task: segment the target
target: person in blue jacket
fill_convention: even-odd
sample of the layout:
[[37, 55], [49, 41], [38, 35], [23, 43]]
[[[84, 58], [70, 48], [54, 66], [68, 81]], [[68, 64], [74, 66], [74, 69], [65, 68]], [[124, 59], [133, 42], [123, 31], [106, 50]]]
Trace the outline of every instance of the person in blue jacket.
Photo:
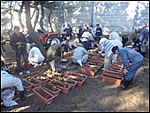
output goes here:
[[120, 86], [121, 90], [127, 89], [127, 88], [133, 80], [134, 77], [136, 73], [140, 67], [143, 63], [144, 61], [144, 57], [138, 52], [130, 48], [120, 48], [119, 50], [118, 46], [114, 46], [112, 49], [112, 52], [115, 54], [119, 54], [121, 56], [123, 63], [121, 70], [124, 70], [122, 69], [126, 68], [127, 72], [122, 86], [121, 87]]
[[146, 44], [148, 44], [149, 36], [149, 31], [147, 27], [147, 24], [146, 23], [142, 25], [142, 28], [139, 39], [140, 39], [141, 46], [140, 47], [141, 50], [140, 50], [143, 56], [145, 56], [146, 48]]

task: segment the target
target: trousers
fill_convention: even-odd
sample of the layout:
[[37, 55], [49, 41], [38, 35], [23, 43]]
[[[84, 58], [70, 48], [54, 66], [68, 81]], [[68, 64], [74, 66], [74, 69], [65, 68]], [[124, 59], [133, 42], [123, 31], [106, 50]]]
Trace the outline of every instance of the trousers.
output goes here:
[[142, 60], [135, 62], [132, 64], [126, 76], [125, 75], [125, 80], [129, 81], [134, 78], [135, 75], [138, 70], [144, 61], [144, 59], [143, 58]]

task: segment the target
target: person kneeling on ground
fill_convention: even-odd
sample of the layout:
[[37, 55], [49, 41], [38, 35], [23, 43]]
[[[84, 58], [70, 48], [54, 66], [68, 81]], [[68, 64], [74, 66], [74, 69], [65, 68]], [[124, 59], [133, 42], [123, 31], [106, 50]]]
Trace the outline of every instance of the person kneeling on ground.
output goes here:
[[1, 90], [8, 87], [11, 87], [15, 86], [18, 90], [20, 95], [20, 99], [23, 100], [25, 99], [24, 94], [24, 89], [22, 83], [22, 82], [19, 78], [15, 77], [11, 74], [10, 74], [6, 71], [1, 70]]
[[41, 52], [39, 48], [32, 44], [31, 45], [29, 52], [28, 60], [33, 66], [34, 64], [34, 67], [40, 66], [44, 63], [43, 62], [45, 59]]
[[[120, 48], [119, 50], [118, 46], [114, 46], [112, 49], [112, 52], [115, 54], [119, 54], [121, 56], [123, 63], [121, 70], [126, 67], [126, 73], [127, 71], [125, 78], [125, 79], [122, 86], [119, 88], [122, 90], [126, 89], [130, 84], [132, 82], [135, 75], [137, 71], [140, 67], [144, 61], [144, 57], [138, 52], [130, 48]], [[132, 63], [131, 65], [129, 64]]]
[[78, 47], [74, 50], [73, 57], [73, 62], [76, 63], [78, 63], [81, 67], [82, 65], [82, 63], [86, 63], [88, 59], [88, 52], [83, 46], [83, 44], [79, 43], [78, 42]]
[[47, 53], [47, 60], [51, 68], [51, 71], [54, 72], [56, 71], [56, 64], [54, 63], [61, 61], [62, 57], [63, 59], [64, 48], [64, 44], [56, 43], [52, 45], [48, 48]]

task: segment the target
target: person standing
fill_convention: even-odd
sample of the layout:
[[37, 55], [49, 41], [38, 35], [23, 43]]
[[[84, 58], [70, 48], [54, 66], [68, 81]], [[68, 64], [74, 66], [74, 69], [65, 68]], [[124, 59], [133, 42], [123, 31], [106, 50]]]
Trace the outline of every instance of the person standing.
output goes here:
[[102, 28], [98, 25], [100, 24], [96, 24], [96, 35], [95, 33], [96, 37], [96, 41], [98, 41], [99, 43], [99, 41], [102, 37]]
[[141, 45], [140, 48], [142, 50], [140, 50], [143, 56], [145, 56], [146, 47], [146, 43], [150, 43], [148, 42], [149, 38], [149, 30], [147, 28], [147, 24], [146, 23], [141, 26], [143, 27], [140, 34], [140, 39], [139, 37]]
[[114, 46], [112, 49], [112, 52], [115, 54], [117, 54], [121, 56], [123, 63], [121, 70], [124, 70], [122, 69], [126, 68], [126, 73], [127, 71], [125, 78], [125, 79], [122, 86], [119, 88], [122, 90], [127, 89], [127, 88], [131, 83], [133, 80], [136, 73], [140, 67], [143, 63], [144, 62], [144, 58], [140, 53], [136, 51], [131, 48], [120, 48], [119, 50], [118, 46]]
[[17, 73], [18, 71], [19, 75], [23, 75], [22, 69], [21, 66], [21, 56], [23, 56], [24, 62], [24, 72], [27, 74], [31, 73], [30, 72], [28, 69], [28, 56], [26, 48], [26, 40], [24, 35], [22, 35], [24, 34], [20, 32], [20, 28], [19, 26], [15, 26], [14, 28], [14, 32], [11, 37], [10, 40], [10, 44], [12, 48], [16, 53], [17, 68]]

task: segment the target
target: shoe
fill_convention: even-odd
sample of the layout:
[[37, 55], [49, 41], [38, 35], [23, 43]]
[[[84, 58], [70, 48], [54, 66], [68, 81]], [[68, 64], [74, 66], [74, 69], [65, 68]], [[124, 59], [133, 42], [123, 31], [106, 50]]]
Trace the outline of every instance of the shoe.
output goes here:
[[132, 81], [130, 81], [124, 80], [123, 84], [120, 88], [119, 86], [120, 90], [126, 90], [128, 86], [129, 86]]
[[20, 99], [24, 101], [25, 100], [24, 91], [19, 91]]
[[82, 67], [82, 62], [80, 58], [78, 61], [77, 59], [77, 63]]
[[22, 76], [23, 74], [23, 72], [19, 72], [19, 75]]
[[35, 63], [34, 68], [38, 67], [38, 64], [36, 64]]
[[25, 71], [26, 74], [30, 74], [30, 71]]

